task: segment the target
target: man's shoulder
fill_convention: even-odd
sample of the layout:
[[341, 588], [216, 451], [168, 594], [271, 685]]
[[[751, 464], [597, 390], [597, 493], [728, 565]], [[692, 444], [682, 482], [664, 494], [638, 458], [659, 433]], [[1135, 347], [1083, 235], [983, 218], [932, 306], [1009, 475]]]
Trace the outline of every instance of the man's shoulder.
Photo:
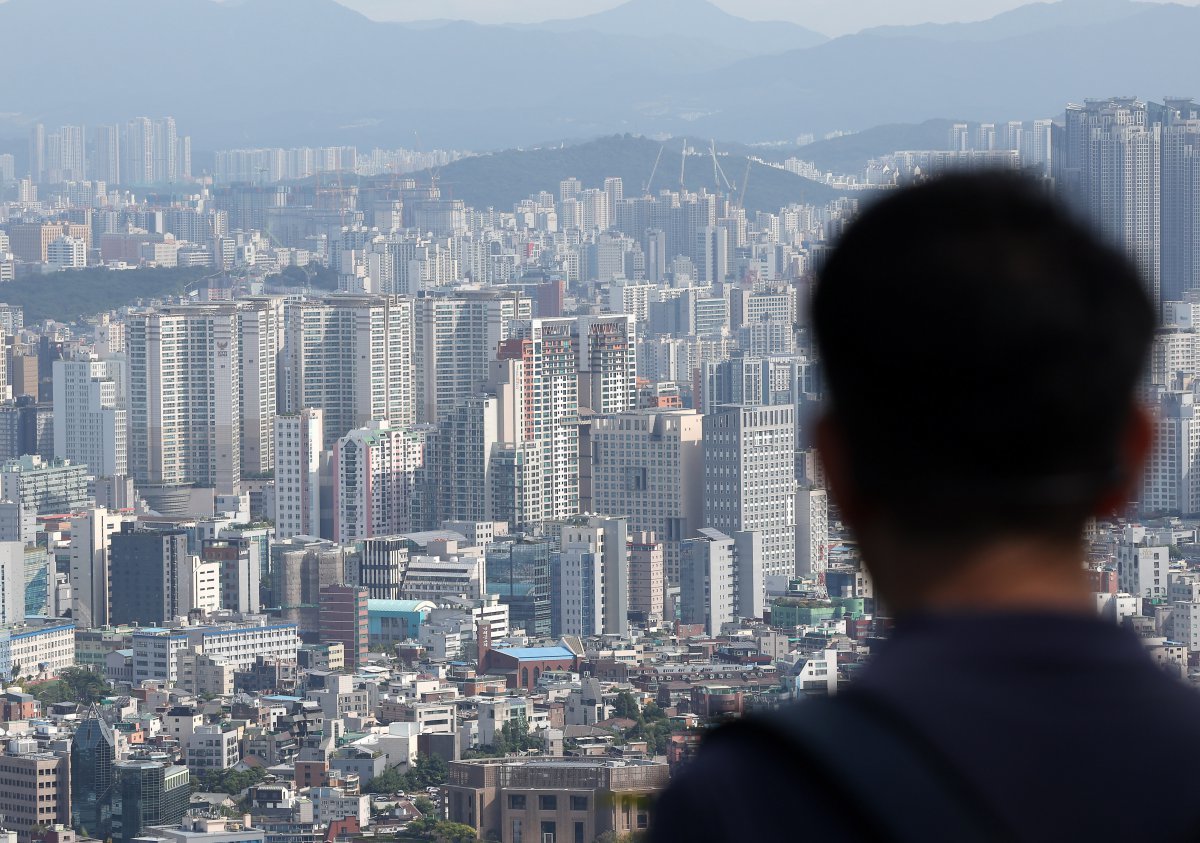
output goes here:
[[788, 742], [767, 719], [752, 717], [725, 724], [708, 733], [696, 757], [678, 772], [655, 808], [654, 841], [691, 840], [771, 839], [796, 830], [796, 818], [802, 817], [806, 832], [833, 839], [845, 839], [854, 835], [855, 825], [837, 805], [838, 796], [817, 769], [793, 751]]

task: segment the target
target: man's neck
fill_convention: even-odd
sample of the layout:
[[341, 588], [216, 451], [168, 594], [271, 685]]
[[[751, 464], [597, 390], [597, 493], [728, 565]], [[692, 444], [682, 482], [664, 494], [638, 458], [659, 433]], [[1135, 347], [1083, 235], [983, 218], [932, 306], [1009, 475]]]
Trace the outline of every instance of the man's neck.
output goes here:
[[[1083, 564], [1080, 545], [1032, 540], [1013, 539], [995, 543], [950, 563], [936, 580], [922, 584], [898, 582], [889, 590], [896, 593], [885, 598], [898, 614], [916, 613], [1034, 611], [1079, 614], [1095, 613], [1095, 603]], [[928, 569], [925, 565], [915, 564], [910, 567], [904, 564], [905, 552], [901, 551], [888, 567], [895, 571]]]

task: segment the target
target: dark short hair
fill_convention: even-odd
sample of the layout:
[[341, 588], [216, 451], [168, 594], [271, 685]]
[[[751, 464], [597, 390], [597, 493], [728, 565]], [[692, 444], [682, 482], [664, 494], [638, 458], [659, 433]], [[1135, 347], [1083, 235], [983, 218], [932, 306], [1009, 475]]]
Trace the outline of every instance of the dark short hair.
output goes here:
[[813, 308], [815, 339], [823, 361], [831, 412], [844, 441], [855, 490], [906, 530], [926, 536], [985, 537], [999, 531], [1077, 533], [1094, 507], [1121, 482], [1121, 443], [1155, 326], [1154, 308], [1132, 263], [1049, 198], [1043, 184], [1022, 177], [993, 172], [949, 175], [900, 190], [874, 202], [848, 228], [818, 277]]

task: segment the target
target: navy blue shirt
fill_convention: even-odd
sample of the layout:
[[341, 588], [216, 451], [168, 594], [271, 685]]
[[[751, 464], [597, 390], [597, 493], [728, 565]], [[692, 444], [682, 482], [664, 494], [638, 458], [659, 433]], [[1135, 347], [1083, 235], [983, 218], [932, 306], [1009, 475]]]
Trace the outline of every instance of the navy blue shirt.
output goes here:
[[[1089, 616], [998, 614], [928, 617], [902, 623], [862, 670], [849, 693], [870, 695], [906, 720], [954, 769], [1022, 841], [1171, 840], [1200, 839], [1200, 695], [1156, 666], [1135, 634]], [[751, 738], [739, 743], [727, 740], [709, 744], [673, 781], [657, 805], [651, 830], [654, 841], [861, 839], [867, 832], [856, 820], [853, 801], [824, 782], [820, 773], [775, 745]]]

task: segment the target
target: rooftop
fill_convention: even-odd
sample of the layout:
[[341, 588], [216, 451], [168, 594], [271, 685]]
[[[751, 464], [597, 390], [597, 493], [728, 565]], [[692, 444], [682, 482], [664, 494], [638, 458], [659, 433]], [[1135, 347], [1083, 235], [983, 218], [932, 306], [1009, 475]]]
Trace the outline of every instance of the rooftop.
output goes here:
[[553, 646], [551, 647], [518, 647], [499, 649], [495, 651], [522, 661], [527, 661], [562, 659], [572, 659], [576, 656], [571, 650], [561, 646]]
[[368, 612], [414, 612], [430, 610], [436, 608], [436, 604], [426, 600], [368, 599]]

